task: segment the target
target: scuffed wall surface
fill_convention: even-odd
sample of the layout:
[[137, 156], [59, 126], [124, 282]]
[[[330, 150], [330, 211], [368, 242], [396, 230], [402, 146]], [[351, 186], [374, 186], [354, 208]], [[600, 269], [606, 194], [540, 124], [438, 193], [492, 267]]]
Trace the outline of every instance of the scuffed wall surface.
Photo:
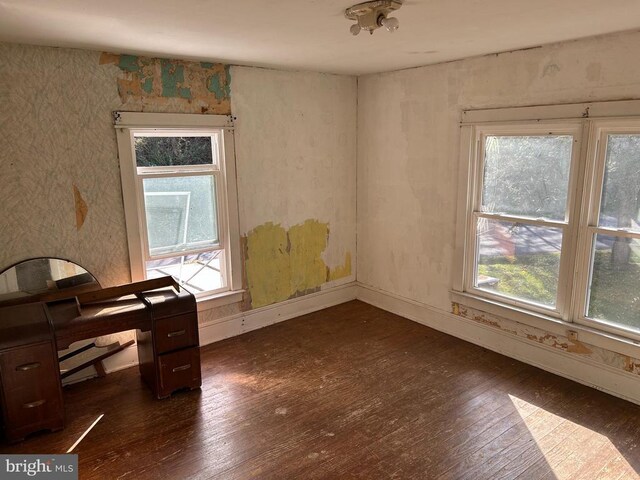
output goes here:
[[[286, 72], [246, 67], [232, 67], [232, 108], [236, 121], [236, 149], [241, 235], [245, 238], [246, 274], [253, 307], [262, 306], [331, 285], [346, 283], [355, 279], [355, 272], [351, 265], [351, 257], [356, 255], [355, 227], [356, 163], [356, 81], [353, 77], [297, 72]], [[261, 287], [268, 280], [274, 284]]]
[[390, 73], [359, 77], [358, 106], [358, 280], [366, 284], [446, 311], [450, 309], [448, 291], [451, 286], [455, 230], [460, 111], [469, 108], [486, 108], [640, 98], [640, 64], [635, 60], [640, 44], [640, 33], [628, 33], [598, 38]]
[[453, 302], [451, 308], [452, 313], [466, 319], [482, 324], [528, 341], [533, 342], [571, 354], [597, 363], [640, 376], [640, 360], [636, 358], [591, 345], [575, 340], [571, 340], [565, 336], [552, 334], [538, 328], [528, 326], [506, 318], [485, 313]]

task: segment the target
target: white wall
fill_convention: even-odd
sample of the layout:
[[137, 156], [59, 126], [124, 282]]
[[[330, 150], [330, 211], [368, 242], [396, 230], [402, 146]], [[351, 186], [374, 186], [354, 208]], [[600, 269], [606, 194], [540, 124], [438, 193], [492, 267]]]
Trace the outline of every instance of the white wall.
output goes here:
[[451, 287], [455, 226], [460, 113], [463, 109], [501, 107], [640, 98], [640, 63], [636, 60], [640, 47], [640, 33], [629, 33], [554, 45], [530, 50], [495, 55], [390, 73], [359, 77], [358, 101], [358, 282], [446, 311], [452, 310], [448, 292]]
[[[303, 72], [286, 72], [259, 68], [232, 67], [232, 110], [236, 120], [236, 146], [241, 234], [245, 235], [257, 226], [270, 222], [280, 223], [286, 228], [310, 219], [329, 223], [329, 240], [323, 258], [329, 268], [343, 264], [346, 253], [356, 254], [355, 236], [356, 212], [356, 106], [357, 85], [355, 77]], [[355, 281], [355, 269], [344, 281]]]

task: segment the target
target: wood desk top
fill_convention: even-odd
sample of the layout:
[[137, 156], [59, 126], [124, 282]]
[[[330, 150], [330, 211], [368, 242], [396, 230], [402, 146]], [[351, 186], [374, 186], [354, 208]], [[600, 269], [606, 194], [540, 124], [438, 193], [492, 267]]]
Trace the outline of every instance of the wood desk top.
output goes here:
[[151, 329], [151, 319], [146, 303], [134, 295], [129, 295], [83, 306], [80, 313], [75, 298], [47, 304], [54, 328], [57, 344], [57, 348], [61, 350], [67, 348], [74, 342], [119, 332], [138, 329], [145, 331]]
[[171, 277], [160, 278], [97, 290], [91, 289], [83, 289], [74, 291], [75, 296], [55, 299], [44, 302], [38, 299], [28, 304], [0, 308], [2, 319], [1, 325], [3, 332], [16, 331], [10, 336], [18, 338], [27, 334], [30, 327], [29, 318], [50, 318], [54, 331], [58, 350], [67, 349], [73, 342], [129, 330], [150, 331], [152, 322], [152, 310], [155, 318], [167, 317], [196, 311], [195, 296], [179, 287]]

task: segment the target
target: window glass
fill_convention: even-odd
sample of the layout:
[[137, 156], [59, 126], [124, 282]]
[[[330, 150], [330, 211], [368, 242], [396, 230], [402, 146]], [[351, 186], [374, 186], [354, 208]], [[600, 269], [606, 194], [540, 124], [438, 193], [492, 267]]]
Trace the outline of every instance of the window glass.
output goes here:
[[569, 176], [573, 142], [573, 137], [568, 135], [522, 136], [491, 136], [485, 137], [484, 174], [481, 211], [508, 215], [564, 221], [568, 195]]
[[640, 232], [640, 134], [631, 134], [629, 135], [608, 135], [605, 165], [605, 174], [602, 195], [602, 202], [599, 220], [599, 225], [603, 227], [620, 228]]
[[212, 247], [219, 244], [219, 235], [216, 214], [216, 202], [215, 183], [213, 175], [189, 175], [191, 176], [146, 178], [143, 179], [148, 242], [151, 255], [156, 255]]
[[136, 159], [136, 165], [139, 167], [212, 165], [214, 161], [211, 136], [191, 137], [169, 136], [136, 136], [134, 140]]
[[640, 240], [616, 236], [596, 234], [592, 255], [591, 280], [589, 295], [587, 316], [592, 319], [603, 320], [640, 329]]
[[563, 234], [561, 229], [479, 218], [477, 227], [478, 239], [477, 237], [478, 259], [474, 287], [517, 300], [523, 300], [551, 307], [556, 305], [562, 241]]

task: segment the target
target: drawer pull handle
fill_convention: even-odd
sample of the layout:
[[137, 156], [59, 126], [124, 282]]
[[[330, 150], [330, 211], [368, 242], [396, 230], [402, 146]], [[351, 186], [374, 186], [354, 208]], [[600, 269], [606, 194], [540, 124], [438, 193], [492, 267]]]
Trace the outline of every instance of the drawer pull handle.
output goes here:
[[187, 370], [191, 368], [191, 364], [188, 364], [173, 368], [172, 372], [175, 373], [181, 371]]
[[46, 401], [45, 399], [41, 399], [41, 400], [36, 401], [23, 404], [23, 408], [29, 409], [30, 408], [34, 408], [42, 405], [47, 402]]
[[29, 363], [17, 366], [15, 369], [17, 371], [26, 371], [38, 368], [42, 365], [40, 362], [32, 362], [34, 363]]
[[168, 333], [166, 337], [171, 338], [181, 336], [185, 334], [186, 332], [186, 330], [182, 329], [184, 330], [180, 330]]

